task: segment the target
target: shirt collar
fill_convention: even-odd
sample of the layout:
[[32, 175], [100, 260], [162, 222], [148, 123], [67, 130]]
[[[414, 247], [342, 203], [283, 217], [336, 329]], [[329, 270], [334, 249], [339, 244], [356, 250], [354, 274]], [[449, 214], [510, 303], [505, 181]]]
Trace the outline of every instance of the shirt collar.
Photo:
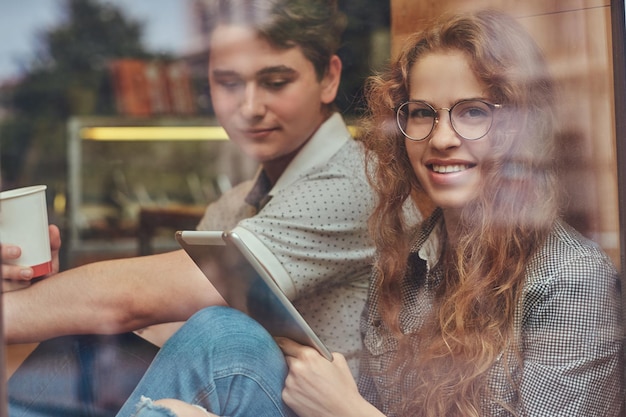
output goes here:
[[439, 240], [441, 223], [428, 237], [424, 244], [419, 250], [418, 254], [420, 258], [426, 261], [427, 271], [430, 271], [437, 263], [439, 261], [441, 249], [439, 244]]
[[323, 123], [297, 154], [289, 164], [269, 193], [270, 197], [276, 194], [281, 190], [287, 187], [299, 178], [305, 172], [318, 165], [326, 162], [352, 137], [342, 117], [339, 113], [335, 113]]
[[429, 218], [424, 221], [418, 228], [419, 233], [412, 245], [412, 252], [417, 251], [419, 257], [426, 262], [428, 272], [438, 263], [441, 254], [441, 237], [442, 229], [444, 226], [442, 213], [440, 209], [436, 209]]
[[259, 170], [256, 175], [256, 178], [253, 185], [251, 189], [245, 198], [245, 202], [255, 208], [258, 213], [268, 201], [271, 197], [269, 196], [269, 192], [271, 188], [271, 183], [264, 170], [260, 169]]

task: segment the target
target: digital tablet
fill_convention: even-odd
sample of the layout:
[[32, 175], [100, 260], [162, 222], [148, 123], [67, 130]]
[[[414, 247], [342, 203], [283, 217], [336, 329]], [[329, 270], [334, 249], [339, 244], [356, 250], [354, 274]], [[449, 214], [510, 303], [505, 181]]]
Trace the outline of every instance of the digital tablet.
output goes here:
[[265, 260], [258, 254], [269, 251], [265, 246], [260, 247], [260, 242], [256, 239], [249, 239], [250, 231], [236, 228], [228, 232], [214, 231], [176, 231], [176, 239], [225, 300], [230, 307], [240, 310], [257, 321], [273, 336], [289, 338], [299, 343], [316, 348], [326, 358], [332, 361], [332, 354], [307, 323], [276, 283], [286, 277], [274, 277], [274, 274], [286, 274], [283, 268], [271, 263], [278, 261], [271, 255]]

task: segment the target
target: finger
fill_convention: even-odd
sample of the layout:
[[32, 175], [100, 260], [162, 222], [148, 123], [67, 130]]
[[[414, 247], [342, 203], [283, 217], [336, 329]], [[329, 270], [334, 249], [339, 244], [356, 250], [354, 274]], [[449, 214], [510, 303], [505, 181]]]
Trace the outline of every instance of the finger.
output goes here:
[[298, 343], [290, 339], [281, 337], [279, 341], [277, 337], [277, 342], [283, 353], [287, 357], [293, 357], [303, 361], [309, 361], [317, 359], [318, 357], [322, 357], [319, 352], [315, 349], [311, 347]]
[[3, 264], [1, 268], [2, 279], [19, 280], [29, 280], [33, 278], [33, 270], [32, 268], [15, 265]]
[[303, 346], [292, 340], [287, 338], [281, 337], [276, 337], [275, 339], [278, 345], [286, 356], [297, 356]]
[[1, 251], [2, 259], [5, 260], [13, 260], [19, 258], [21, 255], [21, 248], [18, 246], [7, 244], [2, 244], [1, 247]]
[[52, 252], [53, 251], [57, 251], [60, 249], [62, 241], [61, 240], [61, 235], [58, 226], [51, 224], [49, 227], [50, 243]]
[[18, 259], [21, 255], [21, 251], [20, 247], [14, 245], [5, 244], [1, 245], [1, 254], [3, 261], [0, 272], [3, 279], [20, 280], [30, 280], [33, 276], [33, 272], [32, 268], [28, 267], [4, 263], [4, 261]]
[[50, 244], [51, 250], [52, 272], [46, 276], [52, 275], [58, 272], [60, 267], [59, 254], [62, 242], [59, 228], [55, 225], [49, 225]]

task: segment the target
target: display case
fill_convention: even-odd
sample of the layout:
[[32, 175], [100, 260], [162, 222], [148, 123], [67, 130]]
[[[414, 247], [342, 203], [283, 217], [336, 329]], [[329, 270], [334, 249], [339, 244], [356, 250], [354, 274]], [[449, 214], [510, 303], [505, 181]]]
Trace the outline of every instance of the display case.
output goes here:
[[66, 263], [70, 266], [100, 258], [129, 255], [141, 255], [176, 248], [172, 230], [179, 228], [194, 228], [208, 204], [233, 185], [252, 176], [256, 168], [255, 164], [233, 148], [224, 131], [212, 119], [198, 118], [123, 118], [75, 117], [68, 122], [68, 186], [66, 212]]

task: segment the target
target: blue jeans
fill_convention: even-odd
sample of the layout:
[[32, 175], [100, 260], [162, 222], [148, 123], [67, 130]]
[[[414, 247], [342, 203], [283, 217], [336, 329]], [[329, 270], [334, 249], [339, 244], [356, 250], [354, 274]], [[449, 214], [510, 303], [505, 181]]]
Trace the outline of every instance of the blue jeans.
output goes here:
[[8, 383], [9, 417], [114, 417], [138, 383], [156, 355], [158, 348], [133, 333], [126, 333], [121, 335], [105, 336], [92, 335], [84, 336], [70, 336], [53, 339], [40, 343], [10, 378]]
[[213, 413], [222, 416], [253, 416], [257, 417], [274, 416], [294, 416], [293, 412], [282, 402], [281, 395], [288, 369], [282, 353], [271, 336], [256, 322], [237, 310], [225, 307], [209, 307], [195, 314], [162, 348], [134, 392], [119, 413], [118, 417], [135, 417], [174, 416], [168, 410], [154, 405], [142, 397], [153, 399], [174, 398], [203, 407]]

